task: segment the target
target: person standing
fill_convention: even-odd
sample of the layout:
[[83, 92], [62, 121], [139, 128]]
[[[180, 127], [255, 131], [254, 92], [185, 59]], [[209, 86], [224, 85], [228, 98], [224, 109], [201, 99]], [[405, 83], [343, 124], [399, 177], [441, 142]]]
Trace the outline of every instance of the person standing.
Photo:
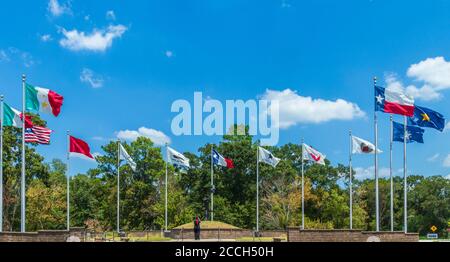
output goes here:
[[200, 238], [201, 226], [200, 228], [201, 221], [197, 215], [194, 221], [194, 230], [195, 240], [200, 240]]

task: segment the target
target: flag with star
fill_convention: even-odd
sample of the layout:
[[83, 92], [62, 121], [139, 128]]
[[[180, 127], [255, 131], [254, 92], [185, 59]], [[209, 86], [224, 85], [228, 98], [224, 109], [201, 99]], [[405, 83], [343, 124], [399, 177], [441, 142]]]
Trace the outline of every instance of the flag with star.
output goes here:
[[35, 87], [29, 84], [26, 84], [26, 110], [33, 112], [40, 112], [52, 114], [57, 117], [60, 113], [64, 98], [60, 95], [53, 91], [45, 88]]
[[[409, 143], [417, 142], [418, 143], [424, 143], [423, 136], [425, 130], [419, 127], [407, 125], [406, 130], [406, 142]], [[393, 124], [393, 141], [400, 142], [404, 142], [405, 133], [404, 126], [403, 124], [399, 123], [398, 123], [394, 121]]]
[[427, 108], [419, 106], [416, 105], [415, 108], [413, 117], [408, 118], [408, 125], [423, 127], [433, 128], [443, 132], [443, 131], [445, 127], [445, 119], [443, 115], [437, 112]]

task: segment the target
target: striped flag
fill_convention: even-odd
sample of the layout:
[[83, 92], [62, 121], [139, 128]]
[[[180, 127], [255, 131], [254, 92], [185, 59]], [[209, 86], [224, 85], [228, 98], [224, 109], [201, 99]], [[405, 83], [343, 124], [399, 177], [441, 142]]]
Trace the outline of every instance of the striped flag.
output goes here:
[[47, 145], [50, 144], [50, 136], [52, 132], [50, 129], [43, 127], [34, 126], [30, 128], [26, 128], [25, 133], [25, 142], [27, 143], [31, 143]]

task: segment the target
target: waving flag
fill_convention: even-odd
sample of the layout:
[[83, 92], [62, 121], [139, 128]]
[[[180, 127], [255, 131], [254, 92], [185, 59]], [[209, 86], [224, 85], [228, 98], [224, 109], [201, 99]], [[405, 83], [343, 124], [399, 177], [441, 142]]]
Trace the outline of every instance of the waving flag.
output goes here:
[[49, 145], [50, 143], [50, 136], [53, 131], [45, 127], [41, 127], [33, 126], [33, 127], [25, 129], [25, 142], [28, 143], [32, 143], [45, 145]]
[[445, 119], [443, 115], [437, 112], [427, 108], [418, 106], [415, 106], [414, 115], [413, 117], [408, 118], [408, 125], [424, 127], [433, 128], [438, 130], [442, 132], [444, 130], [445, 126]]
[[402, 115], [410, 117], [414, 116], [414, 110], [415, 108], [414, 103], [414, 99], [400, 92], [395, 91], [376, 86], [375, 89], [375, 111], [381, 111], [387, 113]]
[[232, 160], [224, 157], [215, 150], [213, 150], [212, 153], [213, 163], [216, 165], [222, 166], [227, 168], [230, 169], [234, 168], [234, 164]]
[[271, 152], [261, 147], [259, 147], [259, 162], [262, 162], [271, 165], [272, 167], [276, 167], [281, 160], [273, 155]]
[[321, 165], [325, 165], [325, 160], [326, 156], [316, 150], [310, 146], [303, 144], [303, 151], [302, 149], [303, 155], [303, 160], [310, 160], [316, 163]]
[[168, 162], [170, 163], [176, 167], [188, 169], [190, 168], [190, 160], [182, 154], [173, 149], [169, 147], [167, 148], [167, 152]]
[[[375, 145], [365, 140], [355, 136], [352, 136], [352, 154], [374, 154], [375, 152]], [[377, 152], [378, 153], [382, 153], [382, 151], [378, 149]]]
[[[4, 108], [3, 125], [5, 126], [9, 126], [13, 127], [22, 128], [23, 124], [23, 121], [22, 112], [16, 109], [11, 107], [5, 103], [4, 104]], [[33, 124], [30, 116], [26, 116], [25, 127], [25, 128], [29, 128], [33, 127]]]
[[30, 111], [36, 112], [40, 112], [52, 114], [57, 117], [60, 113], [64, 98], [60, 95], [51, 90], [43, 88], [37, 87], [31, 86], [33, 85], [26, 84], [26, 109]]
[[133, 171], [136, 171], [136, 168], [137, 166], [133, 159], [131, 158], [121, 143], [119, 143], [119, 151], [122, 159], [122, 156], [127, 162]]
[[91, 153], [89, 145], [87, 143], [80, 139], [70, 136], [69, 138], [70, 144], [69, 148], [69, 152], [71, 156], [77, 156], [82, 158], [86, 158], [92, 160], [94, 160], [94, 158]]
[[[424, 143], [423, 136], [425, 130], [421, 128], [413, 126], [407, 126], [406, 135], [406, 139], [407, 143], [417, 142], [420, 143]], [[404, 142], [404, 136], [405, 134], [404, 129], [404, 125], [396, 122], [393, 122], [393, 141], [400, 142]]]

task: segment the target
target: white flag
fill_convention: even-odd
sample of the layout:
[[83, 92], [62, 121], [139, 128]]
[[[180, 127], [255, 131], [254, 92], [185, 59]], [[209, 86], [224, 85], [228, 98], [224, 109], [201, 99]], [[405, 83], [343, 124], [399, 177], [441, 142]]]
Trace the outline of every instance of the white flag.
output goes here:
[[190, 168], [189, 159], [182, 154], [173, 149], [169, 147], [168, 146], [167, 151], [168, 162], [177, 167], [184, 168]]
[[[375, 152], [375, 145], [365, 140], [355, 136], [352, 136], [352, 154], [374, 154]], [[382, 151], [378, 149], [377, 152], [378, 153], [382, 153]]]
[[123, 144], [119, 143], [119, 149], [121, 158], [125, 159], [134, 172], [136, 169], [137, 165], [136, 164], [133, 160], [129, 155], [125, 149], [122, 145]]
[[274, 167], [276, 167], [280, 161], [281, 159], [275, 157], [272, 153], [265, 149], [261, 147], [259, 147], [259, 162], [262, 162], [270, 165]]
[[325, 160], [326, 156], [313, 148], [312, 147], [305, 144], [304, 143], [302, 149], [303, 147], [302, 153], [303, 151], [303, 160], [310, 160], [316, 163], [321, 165], [325, 165]]

